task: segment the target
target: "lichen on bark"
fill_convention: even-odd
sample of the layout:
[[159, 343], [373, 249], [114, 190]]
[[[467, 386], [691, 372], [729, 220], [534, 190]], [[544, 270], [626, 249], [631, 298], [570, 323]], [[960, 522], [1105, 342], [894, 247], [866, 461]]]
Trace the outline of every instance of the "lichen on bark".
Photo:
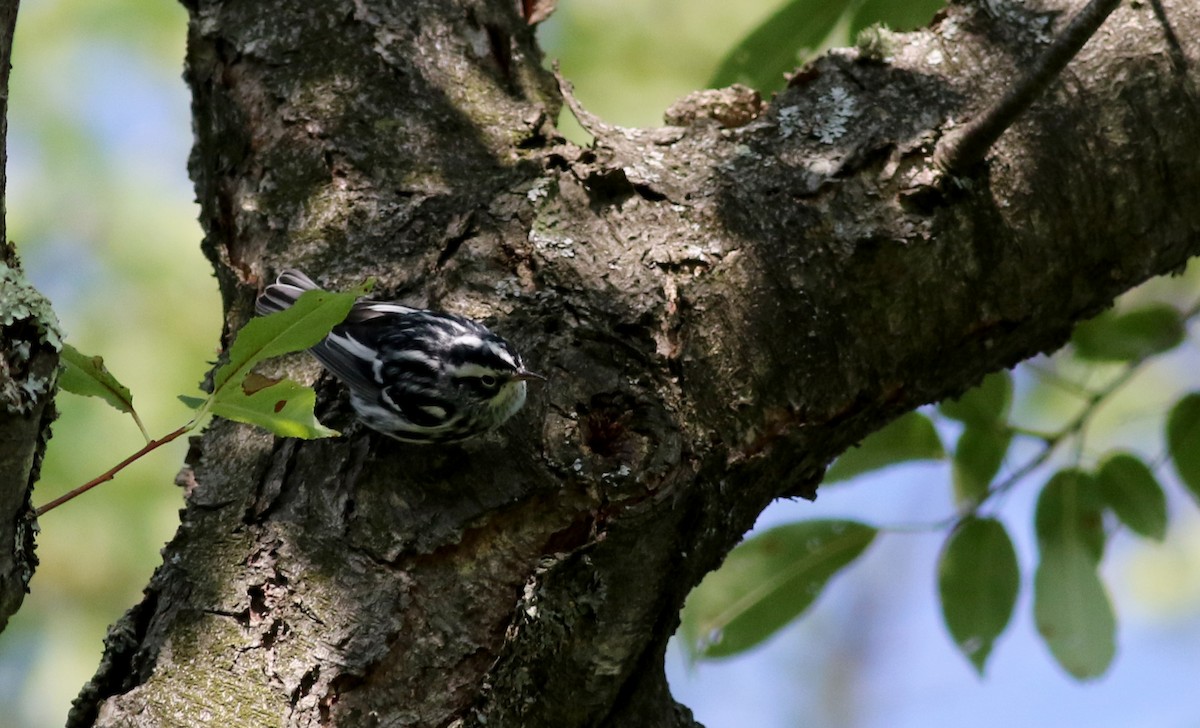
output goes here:
[[[1060, 84], [1002, 139], [987, 167], [951, 186], [935, 184], [933, 145], [1037, 50], [1044, 12], [992, 17], [975, 5], [953, 5], [933, 29], [894, 37], [888, 61], [840, 50], [802, 69], [769, 105], [726, 125], [701, 102], [666, 129], [621, 129], [576, 110], [597, 141], [586, 150], [565, 142], [551, 126], [562, 98], [515, 6], [468, 0], [340, 4], [193, 2], [187, 77], [194, 93], [197, 140], [192, 165], [210, 257], [224, 291], [229, 334], [244, 322], [261, 283], [282, 267], [297, 266], [332, 284], [379, 277], [378, 295], [485, 318], [551, 380], [509, 426], [493, 436], [446, 449], [397, 444], [354, 424], [343, 393], [328, 380], [318, 385], [326, 422], [347, 435], [334, 442], [279, 442], [239, 425], [217, 422], [194, 447], [185, 479], [190, 491], [179, 532], [106, 664], [77, 705], [72, 725], [164, 725], [198, 713], [236, 720], [235, 693], [205, 690], [205, 670], [235, 671], [279, 725], [687, 726], [693, 722], [667, 691], [661, 660], [687, 592], [724, 556], [774, 497], [813, 494], [826, 465], [847, 447], [908, 409], [964, 391], [986, 373], [1063, 344], [1073, 323], [1152, 274], [1172, 270], [1200, 249], [1197, 71], [1173, 66], [1148, 7], [1123, 7], [1068, 83]], [[1181, 37], [1200, 37], [1200, 10], [1181, 0], [1166, 3]], [[203, 651], [164, 649], [198, 629], [210, 631]]]

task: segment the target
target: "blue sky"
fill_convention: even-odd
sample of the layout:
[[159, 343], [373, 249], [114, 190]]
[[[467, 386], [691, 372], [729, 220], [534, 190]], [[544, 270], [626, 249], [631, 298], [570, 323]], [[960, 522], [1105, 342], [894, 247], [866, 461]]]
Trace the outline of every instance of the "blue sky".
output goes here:
[[[931, 725], [1182, 728], [1200, 726], [1200, 709], [1192, 691], [1200, 672], [1199, 517], [1194, 503], [1173, 486], [1172, 525], [1167, 545], [1150, 547], [1119, 531], [1112, 539], [1104, 573], [1119, 614], [1118, 654], [1110, 674], [1090, 683], [1076, 683], [1055, 665], [1032, 625], [1028, 578], [1019, 599], [1015, 620], [995, 648], [986, 678], [980, 679], [955, 649], [939, 618], [934, 571], [943, 532], [884, 533], [860, 561], [836, 578], [808, 614], [762, 646], [739, 658], [689, 665], [677, 648], [667, 658], [673, 692], [710, 728], [858, 727], [925, 728]], [[180, 77], [181, 61], [139, 56], [107, 40], [90, 41], [41, 63], [17, 63], [13, 108], [10, 129], [9, 211], [18, 240], [31, 276], [53, 299], [71, 333], [113, 342], [105, 353], [145, 391], [170, 367], [152, 325], [169, 329], [178, 319], [155, 322], [154, 314], [205, 312], [202, 341], [188, 355], [198, 372], [215, 345], [220, 309], [214, 281], [197, 251], [200, 237], [185, 164], [191, 141], [187, 91]], [[104, 533], [122, 529], [131, 515], [118, 509], [106, 523], [96, 506], [78, 507], [72, 517], [92, 520], [98, 534], [84, 554], [67, 544], [81, 532], [48, 519], [42, 536], [44, 563], [33, 587], [55, 600], [54, 609], [0, 636], [0, 703], [16, 702], [25, 726], [61, 725], [67, 703], [94, 667], [105, 625], [132, 603], [172, 529], [177, 499], [160, 500], [161, 518], [137, 521], [147, 533], [123, 596], [100, 612], [87, 591], [73, 591], [76, 571], [101, 571], [129, 556], [103, 540]], [[882, 526], [934, 523], [951, 512], [948, 465], [910, 465], [822, 490], [817, 502], [779, 502], [761, 516], [760, 528], [799, 518], [850, 518]], [[1031, 573], [1036, 557], [1031, 528], [1037, 481], [1013, 490], [1000, 512], [1014, 538], [1025, 575]], [[1162, 404], [1134, 402], [1120, 437], [1149, 440]], [[1197, 354], [1192, 344], [1159, 374], [1166, 392], [1188, 386]], [[177, 450], [145, 479], [165, 488], [183, 456]], [[181, 375], [154, 398], [168, 400], [199, 377], [194, 372]], [[25, 112], [26, 102], [52, 109], [63, 117], [52, 124]], [[74, 441], [69, 419], [56, 432], [55, 448]], [[86, 142], [85, 152], [47, 144], [79, 137]], [[162, 269], [167, 284], [151, 290], [144, 281]], [[114, 331], [96, 329], [99, 319], [112, 324]]]

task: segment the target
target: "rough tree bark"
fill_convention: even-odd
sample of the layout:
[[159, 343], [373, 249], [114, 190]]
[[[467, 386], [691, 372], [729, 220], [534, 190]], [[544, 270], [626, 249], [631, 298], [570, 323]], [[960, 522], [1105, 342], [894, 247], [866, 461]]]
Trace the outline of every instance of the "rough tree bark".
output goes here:
[[48, 303], [24, 278], [15, 248], [8, 243], [5, 216], [7, 114], [10, 61], [18, 4], [17, 0], [0, 0], [0, 632], [22, 603], [37, 562], [34, 539], [36, 529], [30, 497], [39, 473], [43, 452], [50, 435], [50, 424], [56, 415], [53, 403], [60, 345], [58, 323]]
[[[813, 495], [824, 468], [840, 451], [904, 411], [964, 391], [984, 374], [1062, 345], [1072, 325], [1147, 277], [1177, 269], [1200, 248], [1200, 9], [1190, 0], [1130, 4], [1120, 9], [972, 175], [940, 185], [930, 157], [937, 139], [989, 103], [1060, 27], [1067, 2], [955, 4], [929, 31], [897, 37], [884, 62], [837, 51], [806, 68], [766, 107], [736, 93], [733, 106], [696, 99], [671, 115], [686, 126], [621, 130], [581, 114], [597, 140], [592, 150], [565, 143], [553, 129], [562, 99], [516, 3], [475, 0], [274, 0], [252, 3], [192, 0], [186, 77], [194, 93], [196, 144], [191, 167], [231, 332], [245, 322], [262, 282], [284, 266], [298, 266], [334, 288], [376, 275], [379, 295], [487, 319], [552, 380], [500, 434], [456, 447], [403, 446], [355, 426], [337, 385], [320, 379], [324, 420], [347, 433], [338, 440], [300, 443], [220, 420], [195, 442], [180, 480], [188, 492], [181, 525], [141, 603], [113, 628], [101, 668], [76, 701], [74, 726], [687, 726], [694, 722], [666, 689], [662, 656], [684, 598], [776, 497]], [[278, 363], [278, 370], [315, 379], [316, 364], [299, 355]]]

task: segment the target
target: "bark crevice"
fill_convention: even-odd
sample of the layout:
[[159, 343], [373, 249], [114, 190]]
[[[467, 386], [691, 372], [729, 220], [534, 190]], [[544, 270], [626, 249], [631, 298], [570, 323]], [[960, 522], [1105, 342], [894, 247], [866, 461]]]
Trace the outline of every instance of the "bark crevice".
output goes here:
[[[684, 598], [777, 496], [812, 496], [828, 462], [861, 438], [914, 406], [962, 393], [987, 373], [1063, 344], [1074, 322], [1151, 275], [1176, 269], [1200, 249], [1200, 114], [1194, 101], [1195, 71], [1181, 75], [1150, 7], [1121, 7], [1047, 95], [1001, 138], [985, 166], [942, 187], [931, 158], [939, 138], [1003, 92], [1003, 79], [1038, 50], [1058, 7], [990, 18], [977, 6], [954, 5], [931, 30], [902, 36], [885, 64], [841, 50], [810, 65], [765, 107], [732, 92], [736, 115], [708, 114], [703, 99], [678, 116], [690, 124], [643, 130], [612, 127], [576, 108], [597, 143], [579, 150], [547, 127], [562, 101], [517, 10], [469, 0], [356, 5], [352, 17], [322, 3], [226, 3], [213, 0], [193, 5], [188, 77], [195, 96], [197, 144], [192, 162], [209, 254], [224, 290], [229, 331], [244, 323], [259, 285], [282, 267], [299, 266], [331, 286], [377, 275], [379, 294], [484, 319], [516, 345], [530, 365], [552, 379], [499, 434], [458, 446], [428, 449], [389, 441], [355, 425], [337, 388], [320, 386], [326, 416], [345, 438], [296, 444], [282, 469], [278, 445], [250, 428], [219, 421], [206, 432], [181, 528], [150, 588], [157, 597], [138, 654], [157, 655], [137, 686], [87, 694], [97, 725], [191, 724], [202, 713], [231, 725], [578, 726], [691, 726], [695, 722], [668, 692], [660, 659]], [[1200, 9], [1180, 0], [1163, 4], [1181, 38], [1200, 37]], [[203, 615], [251, 609], [249, 625]], [[280, 363], [281, 370], [316, 371], [299, 357]], [[222, 690], [198, 690], [217, 670]]]

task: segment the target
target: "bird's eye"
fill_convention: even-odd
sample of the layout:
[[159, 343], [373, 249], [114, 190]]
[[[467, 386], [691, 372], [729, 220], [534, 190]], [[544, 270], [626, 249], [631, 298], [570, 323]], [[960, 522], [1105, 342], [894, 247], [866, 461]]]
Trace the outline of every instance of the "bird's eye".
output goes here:
[[489, 375], [484, 375], [480, 377], [481, 383], [486, 387], [490, 388], [496, 386], [498, 380], [495, 376]]

